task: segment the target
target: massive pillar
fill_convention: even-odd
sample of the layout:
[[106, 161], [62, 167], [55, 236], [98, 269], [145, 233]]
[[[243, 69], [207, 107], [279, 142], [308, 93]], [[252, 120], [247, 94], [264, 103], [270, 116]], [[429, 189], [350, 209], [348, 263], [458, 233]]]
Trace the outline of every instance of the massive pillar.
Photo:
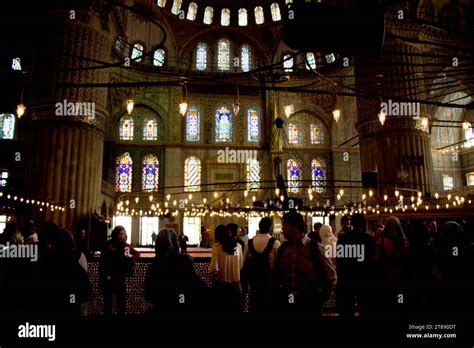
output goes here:
[[[97, 211], [102, 202], [101, 188], [104, 135], [104, 123], [108, 116], [107, 99], [107, 88], [82, 88], [72, 84], [95, 83], [107, 83], [109, 79], [108, 69], [94, 69], [101, 62], [110, 62], [112, 41], [106, 9], [94, 9], [87, 1], [78, 7], [50, 9], [49, 15], [37, 29], [43, 36], [44, 41], [35, 46], [32, 69], [32, 79], [26, 124], [25, 139], [29, 172], [26, 178], [26, 185], [28, 192], [42, 199], [61, 203], [65, 208], [64, 212], [47, 210], [42, 212], [37, 211], [35, 218], [40, 225], [43, 221], [52, 221], [63, 227], [74, 230], [78, 221], [87, 218], [92, 211]], [[58, 103], [62, 104], [67, 103], [82, 103], [83, 108], [61, 108]], [[95, 111], [94, 117], [89, 116], [90, 110]]]
[[[361, 168], [362, 172], [377, 171], [382, 195], [384, 190], [391, 196], [395, 187], [420, 191], [424, 193], [432, 192], [433, 178], [433, 169], [429, 134], [421, 128], [420, 121], [415, 119], [417, 107], [423, 114], [424, 106], [413, 104], [411, 112], [402, 115], [389, 112], [383, 126], [379, 123], [378, 115], [381, 110], [381, 102], [389, 103], [389, 100], [359, 98], [359, 119], [357, 127], [359, 133], [360, 145]], [[388, 95], [413, 99], [423, 99], [423, 94], [419, 94], [420, 90], [416, 79], [421, 77], [422, 59], [416, 54], [421, 52], [420, 46], [394, 38], [388, 38], [385, 43], [382, 55], [376, 59], [359, 59], [356, 63], [357, 86], [360, 91], [378, 95]], [[396, 24], [392, 18], [387, 25], [389, 31], [396, 31], [399, 36], [407, 36], [416, 35], [414, 28], [406, 29], [395, 29]]]

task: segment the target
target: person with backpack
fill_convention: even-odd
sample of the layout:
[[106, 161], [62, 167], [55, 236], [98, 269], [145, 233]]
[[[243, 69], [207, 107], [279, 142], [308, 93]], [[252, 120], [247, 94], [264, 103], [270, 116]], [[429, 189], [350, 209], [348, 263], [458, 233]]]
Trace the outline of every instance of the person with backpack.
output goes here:
[[243, 285], [245, 291], [250, 286], [249, 301], [249, 308], [251, 312], [264, 312], [272, 310], [272, 294], [271, 292], [272, 276], [278, 248], [280, 247], [281, 243], [271, 236], [272, 230], [272, 219], [268, 217], [263, 217], [259, 223], [259, 230], [256, 236], [248, 241], [245, 249], [244, 258], [244, 267], [242, 271]]
[[335, 269], [329, 257], [325, 256], [324, 247], [319, 243], [305, 236], [305, 222], [303, 216], [294, 210], [283, 215], [282, 222], [283, 233], [287, 241], [278, 249], [275, 270], [275, 283], [277, 294], [278, 311], [303, 312], [312, 312], [318, 316], [321, 311], [321, 304], [329, 298], [336, 286], [337, 278]]

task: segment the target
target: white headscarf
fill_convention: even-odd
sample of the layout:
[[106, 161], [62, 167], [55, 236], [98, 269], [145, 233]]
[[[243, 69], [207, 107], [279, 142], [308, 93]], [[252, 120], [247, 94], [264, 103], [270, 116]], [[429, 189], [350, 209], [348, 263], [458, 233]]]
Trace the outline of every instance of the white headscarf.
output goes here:
[[320, 237], [322, 241], [323, 244], [332, 244], [337, 242], [337, 238], [334, 235], [332, 229], [332, 227], [328, 225], [323, 225], [320, 230]]

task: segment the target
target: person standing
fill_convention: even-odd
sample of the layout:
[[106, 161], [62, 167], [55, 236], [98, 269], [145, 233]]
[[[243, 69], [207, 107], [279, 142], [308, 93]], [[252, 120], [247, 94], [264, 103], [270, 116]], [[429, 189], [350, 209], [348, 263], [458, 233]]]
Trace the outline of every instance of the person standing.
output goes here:
[[308, 234], [308, 238], [317, 242], [321, 242], [320, 231], [323, 225], [322, 223], [318, 222], [313, 225], [313, 231], [312, 231]]
[[189, 238], [183, 233], [181, 233], [179, 239], [179, 243], [182, 255], [183, 254], [187, 254], [187, 243], [189, 240]]
[[[245, 283], [250, 286], [250, 292], [249, 303], [250, 311], [268, 311], [272, 310], [272, 301], [273, 295], [271, 290], [272, 278], [277, 251], [282, 243], [271, 236], [273, 220], [269, 217], [265, 217], [260, 220], [258, 234], [253, 238], [249, 240], [246, 246], [244, 254], [244, 264], [243, 273], [245, 276]], [[248, 287], [244, 286], [245, 291]]]
[[240, 281], [240, 272], [243, 266], [243, 254], [241, 245], [233, 238], [227, 226], [223, 225], [216, 226], [215, 234], [216, 242], [213, 244], [211, 261], [209, 271], [215, 278], [214, 287], [216, 303], [216, 311], [241, 311], [242, 291]]
[[290, 211], [283, 216], [282, 221], [283, 234], [287, 240], [278, 250], [275, 271], [275, 283], [277, 295], [278, 310], [296, 312], [312, 312], [319, 316], [321, 311], [321, 304], [329, 298], [337, 282], [337, 275], [330, 258], [326, 257], [322, 244], [308, 238], [305, 234], [305, 222], [303, 216], [295, 211]]
[[107, 316], [112, 314], [112, 307], [113, 297], [115, 296], [117, 304], [117, 313], [120, 315], [126, 315], [126, 278], [133, 275], [134, 260], [139, 257], [139, 253], [130, 245], [126, 243], [127, 238], [126, 229], [122, 226], [116, 226], [112, 232], [110, 241], [106, 243], [102, 251], [99, 266], [99, 285], [103, 293], [104, 305], [104, 312]]
[[347, 215], [345, 215], [341, 217], [341, 229], [337, 236], [339, 236], [338, 237], [344, 233], [348, 232], [351, 230], [351, 226], [350, 217]]
[[338, 284], [336, 292], [336, 305], [340, 316], [353, 316], [356, 311], [356, 303], [359, 303], [359, 312], [363, 312], [368, 309], [369, 302], [371, 298], [369, 291], [364, 287], [371, 288], [368, 282], [372, 281], [373, 273], [375, 250], [375, 241], [373, 237], [366, 232], [366, 220], [362, 214], [354, 214], [351, 219], [353, 229], [339, 235], [337, 246], [343, 250], [361, 250], [363, 254], [356, 257], [353, 255], [343, 255], [337, 258], [337, 262]]

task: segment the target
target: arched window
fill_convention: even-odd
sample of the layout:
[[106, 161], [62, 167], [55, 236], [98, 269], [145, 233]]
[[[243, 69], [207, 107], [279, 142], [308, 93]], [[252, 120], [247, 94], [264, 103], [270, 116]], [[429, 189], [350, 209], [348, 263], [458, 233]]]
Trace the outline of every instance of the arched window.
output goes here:
[[129, 116], [125, 116], [121, 118], [120, 123], [119, 136], [120, 140], [133, 140], [134, 130], [134, 125], [133, 118]]
[[221, 12], [221, 25], [224, 26], [229, 26], [230, 24], [230, 10], [226, 8], [223, 8]]
[[203, 23], [208, 25], [212, 24], [213, 18], [213, 8], [209, 6], [205, 8], [204, 16], [203, 21]]
[[318, 193], [322, 193], [325, 189], [326, 183], [326, 168], [325, 161], [320, 159], [313, 159], [311, 163], [311, 170], [312, 188], [316, 190]]
[[156, 119], [150, 118], [149, 118], [144, 121], [143, 128], [143, 140], [157, 140], [157, 124]]
[[142, 56], [144, 49], [142, 45], [138, 43], [134, 44], [131, 57], [133, 61], [140, 62], [142, 58]]
[[245, 44], [245, 45], [242, 46], [241, 51], [241, 63], [242, 71], [246, 72], [250, 71], [251, 65], [251, 51], [249, 46]]
[[315, 56], [313, 52], [307, 52], [306, 55], [306, 69], [308, 70], [313, 69], [314, 71], [317, 67], [316, 60]]
[[116, 192], [132, 192], [132, 169], [133, 163], [129, 153], [125, 153], [117, 158], [116, 161]]
[[230, 43], [228, 40], [222, 39], [218, 41], [218, 69], [222, 71], [228, 71], [230, 68]]
[[186, 18], [191, 21], [194, 21], [196, 18], [198, 6], [195, 2], [192, 2], [189, 4], [187, 16]]
[[142, 173], [142, 190], [146, 192], [150, 192], [157, 191], [159, 186], [159, 163], [158, 159], [155, 155], [149, 154], [143, 158], [142, 165], [143, 166]]
[[310, 140], [311, 144], [322, 144], [324, 140], [323, 135], [321, 124], [311, 124], [310, 127]]
[[247, 10], [244, 8], [240, 8], [238, 12], [238, 25], [241, 26], [246, 26], [248, 25], [248, 21]]
[[264, 15], [263, 8], [261, 6], [257, 6], [256, 8], [255, 6], [254, 12], [255, 16], [255, 20], [256, 24], [263, 24], [264, 22]]
[[186, 117], [186, 140], [189, 141], [199, 141], [200, 139], [200, 114], [198, 108], [193, 106], [194, 107], [190, 107]]
[[233, 134], [233, 119], [232, 115], [227, 107], [223, 106], [216, 111], [215, 119], [216, 127], [216, 131], [215, 142], [232, 142]]
[[251, 142], [258, 142], [259, 140], [259, 115], [256, 109], [250, 108], [248, 111], [247, 115], [248, 137], [248, 141]]
[[164, 8], [166, 4], [166, 0], [157, 0], [157, 4], [158, 6], [163, 8], [163, 6]]
[[250, 190], [254, 190], [259, 189], [260, 185], [260, 165], [258, 160], [256, 159], [252, 159], [248, 161], [247, 166], [247, 189]]
[[153, 62], [154, 66], [162, 67], [164, 65], [165, 61], [165, 52], [162, 48], [158, 49], [154, 52], [154, 58]]
[[9, 113], [4, 113], [6, 114], [0, 114], [0, 139], [13, 139], [14, 137], [15, 120], [15, 116], [13, 114]]
[[288, 125], [288, 140], [290, 144], [301, 144], [302, 142], [302, 132], [300, 129], [299, 124], [290, 122]]
[[181, 7], [182, 3], [182, 0], [174, 0], [171, 12], [173, 13], [171, 14], [178, 15], [180, 12]]
[[185, 191], [190, 192], [200, 191], [201, 179], [201, 163], [199, 159], [195, 157], [188, 157], [185, 162], [185, 171], [184, 169], [185, 176], [184, 181]]
[[285, 54], [283, 58], [283, 65], [285, 72], [292, 72], [293, 70], [294, 61], [292, 56], [289, 54]]
[[272, 20], [275, 21], [280, 21], [281, 19], [281, 14], [279, 6], [277, 3], [272, 3], [271, 6], [271, 10]]
[[207, 47], [206, 43], [202, 42], [198, 44], [196, 52], [196, 69], [202, 71], [206, 69], [207, 67]]
[[302, 184], [300, 180], [302, 180], [302, 166], [300, 161], [299, 160], [289, 159], [287, 163], [287, 173], [288, 187], [288, 191], [292, 193], [297, 193], [300, 191]]

